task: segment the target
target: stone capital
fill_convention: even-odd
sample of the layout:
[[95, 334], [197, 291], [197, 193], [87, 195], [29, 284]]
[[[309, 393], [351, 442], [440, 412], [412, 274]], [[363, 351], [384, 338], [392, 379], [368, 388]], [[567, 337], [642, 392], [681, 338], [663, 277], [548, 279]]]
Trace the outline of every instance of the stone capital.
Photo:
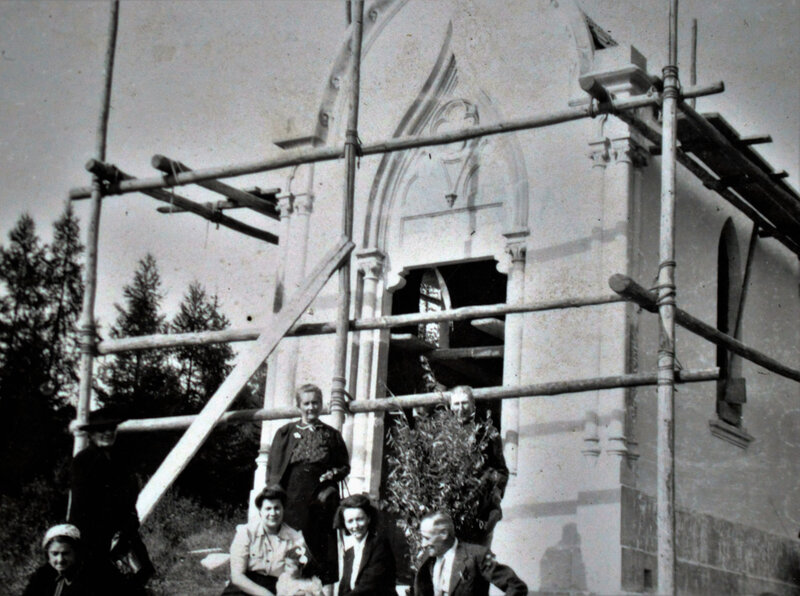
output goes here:
[[369, 248], [359, 251], [356, 255], [358, 268], [364, 275], [365, 279], [374, 280], [381, 279], [383, 275], [385, 266], [385, 254], [377, 248]]
[[294, 197], [292, 194], [286, 194], [278, 197], [277, 208], [280, 215], [281, 219], [283, 219], [290, 216], [293, 211]]
[[649, 156], [648, 152], [636, 140], [631, 137], [614, 138], [610, 142], [610, 159], [615, 164], [622, 163], [632, 165], [633, 167], [640, 168], [647, 165]]
[[610, 146], [611, 144], [608, 138], [603, 137], [590, 142], [589, 143], [590, 150], [588, 156], [592, 162], [592, 167], [605, 168], [611, 159]]
[[503, 234], [506, 240], [506, 243], [501, 254], [496, 253], [497, 265], [498, 272], [508, 275], [513, 265], [524, 265], [526, 259], [527, 243], [527, 239], [530, 231], [526, 228], [512, 231]]

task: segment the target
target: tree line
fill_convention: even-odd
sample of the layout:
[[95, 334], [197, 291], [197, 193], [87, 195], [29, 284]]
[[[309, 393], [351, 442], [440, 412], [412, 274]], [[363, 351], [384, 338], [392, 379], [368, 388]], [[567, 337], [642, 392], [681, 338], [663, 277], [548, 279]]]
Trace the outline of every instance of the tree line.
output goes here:
[[[0, 476], [5, 494], [23, 494], [26, 485], [40, 481], [66, 487], [66, 472], [72, 449], [72, 437], [68, 429], [77, 404], [79, 351], [77, 329], [83, 297], [83, 252], [78, 219], [69, 205], [53, 224], [52, 240], [45, 244], [38, 236], [34, 220], [27, 214], [21, 215], [0, 249]], [[112, 406], [126, 419], [198, 413], [230, 371], [235, 354], [230, 345], [220, 344], [123, 353], [96, 359], [93, 387], [95, 406]], [[216, 295], [210, 295], [198, 281], [190, 283], [175, 314], [171, 318], [161, 309], [165, 296], [156, 259], [149, 253], [140, 260], [130, 282], [122, 288], [122, 302], [115, 304], [116, 319], [106, 332], [98, 325], [98, 335], [115, 338], [164, 333], [180, 333], [226, 329], [230, 324]], [[177, 482], [175, 490], [211, 505], [224, 503], [241, 504], [250, 487], [259, 438], [259, 425], [252, 423], [219, 428]], [[119, 445], [143, 480], [153, 471], [179, 437], [179, 433], [161, 432], [121, 435]], [[234, 407], [259, 407], [263, 394], [265, 369], [260, 371], [240, 394]]]

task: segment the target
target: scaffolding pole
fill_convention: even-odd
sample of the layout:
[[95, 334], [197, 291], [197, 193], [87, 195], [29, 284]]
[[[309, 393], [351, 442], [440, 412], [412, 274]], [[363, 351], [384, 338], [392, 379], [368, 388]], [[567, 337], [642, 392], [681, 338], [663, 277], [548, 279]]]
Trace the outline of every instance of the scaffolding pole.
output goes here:
[[[787, 378], [800, 382], [800, 371], [789, 367], [761, 352], [748, 346], [735, 338], [722, 332], [681, 309], [675, 308], [675, 319], [676, 323], [688, 330], [768, 370]], [[644, 309], [654, 313], [658, 311], [657, 300], [652, 293], [628, 277], [620, 274], [614, 274], [609, 281], [610, 286], [623, 297], [636, 303]]]
[[668, 63], [662, 71], [664, 82], [662, 112], [661, 208], [660, 215], [658, 290], [658, 305], [660, 325], [658, 359], [657, 460], [657, 565], [658, 593], [668, 595], [675, 594], [675, 531], [674, 448], [675, 324], [676, 293], [675, 278], [675, 211], [677, 108], [679, 97], [679, 86], [677, 60], [677, 22], [678, 0], [670, 0], [669, 21], [669, 44]]
[[[87, 423], [90, 408], [94, 358], [97, 338], [94, 311], [97, 288], [97, 272], [99, 227], [103, 192], [102, 181], [99, 176], [93, 174], [92, 179], [90, 213], [87, 226], [86, 259], [84, 274], [84, 290], [79, 330], [80, 359], [78, 400], [76, 418], [78, 423], [74, 436], [73, 455], [77, 453], [87, 446], [88, 437], [86, 431], [81, 428]], [[117, 31], [118, 27], [119, 0], [111, 0], [108, 30], [108, 40], [103, 69], [103, 89], [101, 101], [101, 108], [96, 136], [96, 159], [103, 162], [106, 157], [106, 145]]]
[[[352, 53], [348, 105], [348, 115], [345, 146], [345, 184], [342, 214], [342, 233], [349, 241], [352, 237], [355, 184], [356, 158], [359, 150], [358, 127], [359, 93], [364, 0], [356, 0], [353, 9], [351, 48]], [[342, 265], [339, 271], [339, 287], [334, 365], [330, 399], [333, 426], [341, 432], [345, 417], [346, 370], [351, 300], [351, 260], [347, 259]]]
[[[535, 129], [562, 123], [661, 104], [663, 98], [656, 93], [601, 103], [592, 102], [585, 106], [578, 106], [534, 115], [526, 118], [472, 127], [455, 131], [426, 136], [408, 136], [395, 138], [369, 145], [361, 145], [359, 154], [363, 156], [375, 155], [431, 146], [442, 145], [493, 135]], [[265, 172], [298, 165], [336, 160], [344, 157], [344, 148], [336, 146], [287, 152], [278, 157], [253, 162], [197, 169], [192, 171], [148, 178], [138, 178], [110, 184], [105, 189], [106, 196], [193, 184], [205, 181]], [[688, 98], [705, 96], [724, 92], [724, 83], [718, 82], [713, 84], [684, 89], [681, 97]], [[91, 195], [91, 187], [80, 187], [69, 190], [69, 197], [74, 200], [85, 199]]]
[[[474, 388], [473, 395], [476, 400], [490, 401], [528, 397], [552, 396], [625, 387], [654, 386], [658, 381], [658, 373], [633, 373], [619, 375], [537, 383], [524, 385]], [[450, 391], [443, 391], [379, 399], [357, 400], [348, 403], [349, 412], [353, 414], [360, 413], [398, 411], [406, 408], [445, 405], [449, 403]], [[193, 415], [127, 420], [119, 425], [118, 432], [175, 431], [185, 429], [197, 418]], [[295, 418], [301, 414], [297, 408], [271, 408], [233, 411], [225, 414], [218, 420], [218, 425]], [[676, 371], [676, 381], [682, 383], [708, 382], [719, 380], [719, 368]], [[331, 411], [325, 410], [324, 415]]]
[[[568, 298], [512, 304], [502, 303], [462, 307], [448, 310], [396, 315], [387, 315], [375, 318], [358, 319], [349, 321], [349, 330], [353, 332], [411, 326], [423, 323], [457, 321], [500, 316], [508, 314], [536, 312], [617, 303], [625, 300], [618, 295], [608, 295], [574, 298]], [[262, 332], [262, 328], [239, 328], [216, 331], [207, 331], [178, 334], [158, 334], [106, 340], [97, 345], [98, 354], [105, 355], [130, 351], [256, 340]], [[331, 334], [336, 332], [338, 323], [334, 322], [302, 323], [293, 326], [286, 336], [305, 336]]]

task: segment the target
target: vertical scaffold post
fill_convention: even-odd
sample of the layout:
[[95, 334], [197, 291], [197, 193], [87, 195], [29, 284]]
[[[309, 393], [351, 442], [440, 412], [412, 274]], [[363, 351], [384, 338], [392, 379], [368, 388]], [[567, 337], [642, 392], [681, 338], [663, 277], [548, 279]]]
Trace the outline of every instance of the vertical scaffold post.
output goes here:
[[658, 471], [657, 490], [658, 594], [675, 594], [675, 586], [674, 431], [675, 311], [676, 307], [675, 264], [675, 201], [677, 105], [679, 93], [677, 59], [677, 22], [678, 0], [670, 0], [669, 35], [669, 53], [668, 64], [663, 68], [662, 145], [661, 198], [658, 289], [658, 300], [660, 327], [658, 362], [658, 382], [657, 463]]
[[[79, 389], [76, 419], [78, 427], [75, 431], [74, 452], [75, 455], [87, 445], [87, 434], [79, 428], [87, 422], [90, 404], [96, 337], [94, 310], [97, 285], [97, 265], [99, 226], [102, 198], [102, 189], [101, 180], [97, 175], [93, 175], [90, 213], [87, 227], [86, 260], [84, 275], [84, 291], [79, 329], [80, 352]], [[115, 51], [118, 23], [119, 0], [111, 0], [108, 42], [104, 63], [103, 76], [104, 83], [102, 95], [100, 116], [96, 136], [96, 159], [104, 163], [106, 156], [106, 144]]]
[[[345, 145], [345, 183], [342, 218], [343, 235], [348, 239], [352, 238], [356, 159], [359, 147], [358, 132], [358, 118], [360, 79], [360, 71], [364, 0], [355, 0], [353, 8], [351, 50], [352, 55], [348, 104], [348, 116]], [[345, 394], [347, 351], [351, 296], [351, 272], [350, 259], [341, 266], [339, 273], [339, 288], [334, 372], [331, 393], [331, 413], [334, 426], [340, 431], [343, 427], [345, 411]]]

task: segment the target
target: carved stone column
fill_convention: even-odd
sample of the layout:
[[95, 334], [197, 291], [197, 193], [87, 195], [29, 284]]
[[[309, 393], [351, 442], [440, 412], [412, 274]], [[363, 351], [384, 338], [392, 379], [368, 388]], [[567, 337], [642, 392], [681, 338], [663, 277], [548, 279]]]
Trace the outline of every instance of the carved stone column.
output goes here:
[[[610, 152], [610, 140], [604, 136], [604, 132], [607, 116], [603, 116], [598, 121], [598, 137], [589, 143], [590, 151], [588, 155], [592, 165], [591, 175], [594, 200], [600, 205], [605, 201], [605, 175], [611, 157]], [[590, 466], [594, 466], [601, 452], [600, 447], [598, 411], [599, 407], [598, 398], [596, 393], [594, 408], [586, 411], [584, 418], [583, 447], [581, 451]], [[602, 225], [593, 229], [592, 234], [596, 251], [598, 256], [594, 283], [601, 294], [606, 284], [607, 275], [603, 267], [602, 256]], [[602, 374], [599, 366], [595, 371], [596, 376]]]
[[[348, 481], [351, 493], [368, 492], [377, 498], [380, 484], [380, 470], [383, 440], [383, 413], [361, 413], [354, 416], [351, 461], [351, 473]], [[382, 299], [379, 290], [384, 273], [385, 255], [377, 249], [371, 248], [357, 252], [357, 265], [363, 276], [363, 285], [362, 318], [371, 318], [381, 311]], [[376, 399], [375, 370], [378, 357], [380, 330], [360, 331], [360, 347], [358, 355], [358, 366], [354, 397], [358, 399]]]
[[[610, 163], [606, 171], [601, 244], [601, 267], [606, 277], [614, 273], [632, 274], [633, 250], [633, 223], [635, 219], [634, 180], [635, 168], [646, 165], [646, 154], [640, 145], [627, 133], [610, 140]], [[601, 363], [608, 375], [631, 371], [631, 352], [629, 323], [635, 313], [631, 303], [609, 304], [604, 310], [604, 319], [601, 331]], [[627, 458], [629, 453], [626, 421], [630, 389], [615, 389], [604, 393], [601, 402], [600, 417], [606, 424], [606, 438], [605, 451], [611, 455]]]
[[[524, 313], [506, 315], [505, 322], [503, 385], [519, 385], [522, 360], [522, 347], [524, 320]], [[526, 240], [528, 233], [527, 231], [505, 234], [507, 240], [506, 251], [511, 261], [508, 269], [506, 303], [511, 304], [524, 302], [524, 284], [526, 253]], [[510, 472], [515, 475], [518, 468], [519, 425], [520, 417], [520, 398], [504, 400], [502, 411], [501, 425], [503, 437], [504, 455]]]

